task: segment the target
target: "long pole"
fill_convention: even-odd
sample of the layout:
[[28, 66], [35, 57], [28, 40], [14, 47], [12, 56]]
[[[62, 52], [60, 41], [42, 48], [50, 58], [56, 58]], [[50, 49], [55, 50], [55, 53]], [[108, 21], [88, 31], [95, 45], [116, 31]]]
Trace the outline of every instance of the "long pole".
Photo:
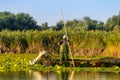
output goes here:
[[[64, 28], [67, 39], [68, 41], [68, 36], [66, 26], [64, 24], [64, 17], [62, 7], [61, 10], [63, 21]], [[75, 66], [72, 53], [71, 50], [71, 46], [69, 45], [70, 55], [71, 55], [72, 63], [75, 70]]]
[[63, 20], [63, 24], [65, 32], [67, 39], [68, 41], [68, 37], [66, 27], [64, 23], [65, 20], [64, 19], [63, 11], [61, 7], [61, 11]]

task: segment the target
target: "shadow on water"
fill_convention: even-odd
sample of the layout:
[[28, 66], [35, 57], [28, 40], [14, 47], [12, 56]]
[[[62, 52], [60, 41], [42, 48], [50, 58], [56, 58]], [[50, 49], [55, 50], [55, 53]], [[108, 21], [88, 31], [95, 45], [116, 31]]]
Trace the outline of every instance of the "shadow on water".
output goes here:
[[6, 72], [0, 72], [0, 80], [118, 80], [120, 79], [120, 75], [119, 73], [103, 72], [75, 72], [73, 71], [69, 72], [65, 71], [65, 72], [60, 71], [52, 72], [48, 71], [44, 72], [36, 71], [26, 71], [28, 72], [24, 71], [8, 71]]

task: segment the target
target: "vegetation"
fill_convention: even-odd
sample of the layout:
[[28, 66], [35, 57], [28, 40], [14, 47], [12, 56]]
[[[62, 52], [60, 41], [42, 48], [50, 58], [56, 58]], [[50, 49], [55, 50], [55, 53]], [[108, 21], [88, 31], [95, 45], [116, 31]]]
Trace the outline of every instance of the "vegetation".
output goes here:
[[[44, 67], [43, 65], [39, 64], [29, 65], [29, 61], [34, 59], [37, 55], [38, 54], [0, 54], [0, 59], [1, 57], [0, 61], [1, 65], [0, 63], [0, 71], [5, 71], [9, 70], [14, 71], [27, 71], [32, 70], [47, 71], [58, 71], [56, 72], [63, 71], [74, 71], [72, 70], [79, 71], [85, 71], [100, 72], [120, 72], [120, 70], [119, 66], [115, 65], [111, 67], [104, 67], [106, 66], [100, 67], [92, 67], [94, 68], [90, 67], [84, 67], [80, 66], [75, 68], [75, 69], [72, 67], [68, 67], [60, 66], [56, 64], [55, 66], [50, 66]], [[78, 64], [81, 65], [85, 66], [85, 64], [81, 63]], [[85, 57], [81, 57], [81, 59], [86, 59]], [[87, 58], [92, 59], [94, 59], [90, 57], [86, 58], [89, 59]], [[93, 57], [97, 59], [99, 58], [97, 57]], [[94, 61], [93, 62], [94, 64]]]
[[[5, 30], [5, 31], [0, 32], [0, 49], [1, 53], [40, 53], [38, 52], [44, 49], [48, 51], [52, 54], [56, 54], [59, 53], [59, 46], [57, 44], [60, 39], [63, 35], [64, 34], [62, 30], [60, 31], [47, 30], [45, 31], [36, 31], [38, 30], [32, 31], [9, 31]], [[95, 55], [102, 56], [109, 56], [120, 57], [120, 51], [119, 53], [120, 46], [119, 41], [120, 43], [120, 34], [118, 31], [117, 33], [113, 31], [112, 32], [100, 31], [88, 31], [90, 32], [83, 31], [79, 31], [73, 32], [75, 31], [68, 30], [68, 35], [72, 45], [71, 46], [72, 52], [74, 55], [89, 56], [97, 56]]]
[[[43, 66], [39, 64], [35, 64], [33, 67], [28, 64], [29, 60], [31, 60], [37, 55], [33, 53], [38, 53], [42, 50], [46, 50], [51, 54], [59, 54], [59, 47], [57, 44], [58, 42], [62, 37], [65, 33], [64, 29], [64, 25], [67, 28], [68, 36], [71, 43], [71, 49], [72, 53], [74, 56], [78, 56], [78, 58], [82, 58], [79, 56], [84, 56], [88, 57], [89, 56], [93, 57], [96, 56], [111, 57], [120, 58], [120, 32], [120, 13], [117, 15], [112, 16], [114, 17], [109, 18], [107, 22], [105, 23], [101, 21], [93, 20], [89, 17], [85, 16], [82, 20], [77, 20], [77, 19], [66, 21], [65, 23], [61, 20], [54, 26], [49, 26], [47, 22], [46, 22], [41, 25], [37, 25], [37, 23], [29, 14], [21, 13], [15, 14], [8, 12], [0, 12], [0, 53], [4, 54], [0, 54], [1, 61], [0, 70], [7, 69], [19, 69], [17, 68], [24, 69], [44, 69], [44, 67]], [[61, 69], [61, 68], [58, 64], [57, 66], [56, 64], [55, 69]], [[119, 61], [118, 65], [114, 68], [119, 70]], [[6, 56], [4, 53], [11, 53]], [[20, 53], [30, 53], [28, 54], [18, 54]], [[84, 64], [80, 64], [80, 67], [85, 65]], [[50, 67], [46, 67], [46, 68], [51, 69], [51, 65]], [[102, 66], [105, 67], [105, 66], [106, 65]], [[14, 53], [16, 54], [11, 54]], [[14, 55], [17, 54], [19, 55]]]
[[37, 24], [37, 22], [32, 18], [34, 17], [32, 17], [28, 14], [23, 13], [19, 13], [15, 15], [15, 14], [8, 12], [4, 11], [6, 12], [0, 12], [0, 31], [6, 29], [13, 30], [11, 31], [18, 30], [23, 30], [36, 29], [40, 30], [40, 28]]
[[101, 21], [94, 20], [87, 16], [83, 17], [83, 19], [79, 20], [75, 19], [66, 21], [65, 23], [61, 20], [56, 23], [56, 25], [50, 26], [49, 26], [47, 22], [43, 23], [41, 24], [43, 25], [37, 25], [37, 23], [29, 14], [23, 13], [19, 13], [15, 14], [10, 12], [4, 11], [5, 12], [0, 12], [0, 31], [5, 30], [3, 29], [7, 29], [13, 31], [20, 30], [20, 31], [24, 30], [22, 31], [31, 30], [38, 30], [38, 31], [51, 29], [52, 30], [56, 30], [58, 31], [63, 29], [63, 26], [65, 26], [70, 29], [72, 30], [79, 31], [88, 31], [92, 30], [107, 31], [114, 31], [119, 32], [120, 30], [120, 13], [117, 15], [115, 15], [107, 20], [107, 22], [105, 23]]

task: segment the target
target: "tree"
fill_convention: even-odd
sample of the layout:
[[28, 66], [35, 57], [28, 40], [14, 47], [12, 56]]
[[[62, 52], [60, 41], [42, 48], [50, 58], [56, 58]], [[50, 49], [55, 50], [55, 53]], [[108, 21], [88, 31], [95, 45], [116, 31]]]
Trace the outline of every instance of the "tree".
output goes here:
[[120, 12], [118, 15], [114, 15], [113, 17], [108, 19], [106, 23], [106, 26], [108, 31], [111, 31], [115, 28], [113, 27], [120, 26]]
[[96, 29], [99, 30], [106, 30], [105, 25], [104, 27], [104, 22], [101, 22], [101, 21], [97, 24]]
[[21, 30], [25, 30], [36, 29], [38, 28], [37, 23], [33, 18], [34, 17], [32, 17], [28, 14], [22, 13], [18, 13], [16, 16], [16, 20], [17, 26], [16, 24], [17, 29]]
[[8, 12], [4, 11], [6, 12], [0, 12], [0, 27], [1, 31], [3, 29], [11, 29], [13, 26], [14, 28], [15, 16], [13, 13]]
[[96, 30], [96, 26], [98, 21], [96, 20], [92, 20], [90, 17], [86, 16], [84, 18], [83, 16], [83, 21], [87, 26], [88, 24], [88, 30]]
[[43, 25], [41, 26], [42, 30], [44, 30], [48, 29], [48, 23], [46, 22], [41, 24]]
[[64, 23], [61, 19], [56, 25], [57, 30], [61, 30], [64, 26]]
[[74, 30], [81, 31], [87, 31], [88, 29], [88, 25], [86, 25], [83, 21], [79, 21], [77, 25], [74, 29]]
[[12, 13], [4, 11], [5, 12], [0, 12], [0, 30], [6, 29], [13, 30], [23, 30], [36, 29], [40, 30], [40, 28], [37, 24], [37, 22], [33, 19], [34, 18], [29, 15], [30, 14], [20, 13], [16, 14], [16, 15]]

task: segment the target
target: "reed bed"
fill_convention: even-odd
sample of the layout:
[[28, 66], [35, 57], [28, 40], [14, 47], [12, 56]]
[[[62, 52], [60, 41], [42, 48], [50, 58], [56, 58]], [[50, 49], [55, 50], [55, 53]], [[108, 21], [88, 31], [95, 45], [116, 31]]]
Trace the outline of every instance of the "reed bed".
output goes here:
[[[39, 53], [39, 51], [44, 50], [44, 49], [48, 51], [52, 54], [56, 54], [59, 53], [59, 45], [58, 47], [57, 42], [61, 39], [64, 34], [64, 32], [63, 30], [59, 31], [50, 30], [42, 31], [33, 30], [23, 31], [11, 31], [5, 30], [1, 32], [0, 33], [0, 52], [3, 53]], [[72, 45], [71, 46], [72, 52], [74, 55], [89, 56], [94, 56], [98, 55], [98, 56], [102, 55], [107, 56], [111, 56], [120, 57], [120, 51], [119, 53], [120, 47], [120, 32], [115, 32], [97, 31], [76, 31], [68, 30], [68, 36], [70, 41]]]

